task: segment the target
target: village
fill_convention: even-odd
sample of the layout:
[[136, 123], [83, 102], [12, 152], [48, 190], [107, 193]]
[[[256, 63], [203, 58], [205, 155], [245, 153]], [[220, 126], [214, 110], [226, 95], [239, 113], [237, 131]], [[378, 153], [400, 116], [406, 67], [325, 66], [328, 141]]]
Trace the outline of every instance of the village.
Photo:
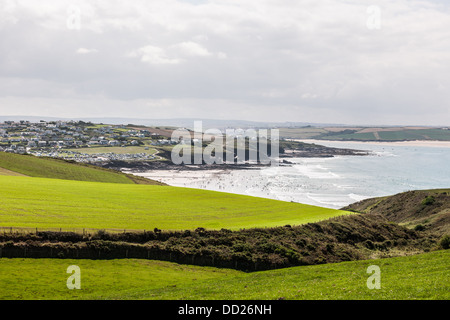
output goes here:
[[168, 147], [179, 142], [170, 140], [170, 130], [162, 130], [158, 128], [137, 128], [132, 125], [115, 125], [97, 124], [81, 121], [46, 121], [32, 122], [24, 120], [18, 121], [5, 121], [0, 124], [0, 151], [6, 152], [58, 158], [80, 162], [91, 163], [113, 160], [126, 161], [141, 161], [159, 159], [157, 148]]

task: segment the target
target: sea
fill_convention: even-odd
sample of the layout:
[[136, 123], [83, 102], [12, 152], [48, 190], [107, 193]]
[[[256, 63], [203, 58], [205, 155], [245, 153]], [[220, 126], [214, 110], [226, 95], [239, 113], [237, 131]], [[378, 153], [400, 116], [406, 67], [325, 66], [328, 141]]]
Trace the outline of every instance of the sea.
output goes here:
[[301, 203], [337, 209], [358, 201], [368, 198], [390, 195], [410, 190], [423, 189], [450, 188], [450, 144], [444, 145], [430, 143], [414, 144], [324, 141], [316, 141], [319, 144], [331, 147], [347, 148], [370, 151], [370, 156], [339, 156], [328, 158], [287, 158], [293, 165], [244, 170], [187, 171], [172, 171], [168, 172], [154, 171], [139, 174], [165, 182], [170, 185], [227, 192]]

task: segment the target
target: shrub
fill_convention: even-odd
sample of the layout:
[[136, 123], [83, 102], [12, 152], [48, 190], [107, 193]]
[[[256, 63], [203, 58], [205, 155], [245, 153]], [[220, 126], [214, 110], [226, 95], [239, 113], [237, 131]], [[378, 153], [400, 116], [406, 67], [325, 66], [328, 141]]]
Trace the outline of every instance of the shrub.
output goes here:
[[414, 230], [417, 231], [423, 231], [425, 230], [425, 226], [421, 225], [423, 224], [419, 224], [415, 226]]
[[375, 249], [375, 247], [374, 243], [370, 240], [365, 240], [367, 241], [363, 241], [365, 242], [363, 243], [365, 247], [371, 250]]
[[385, 240], [383, 243], [383, 245], [387, 248], [391, 247], [393, 246], [393, 242], [390, 240]]
[[435, 201], [435, 200], [434, 196], [428, 196], [422, 201], [422, 205], [432, 205]]
[[446, 235], [442, 237], [440, 241], [440, 244], [443, 249], [449, 249], [450, 247], [450, 235]]
[[307, 244], [308, 243], [307, 240], [303, 239], [299, 239], [295, 241], [295, 244], [300, 248], [304, 248]]
[[99, 230], [98, 230], [96, 234], [96, 238], [104, 240], [109, 240], [109, 234], [103, 229]]
[[326, 251], [332, 253], [334, 248], [335, 247], [331, 244], [327, 244], [326, 247]]

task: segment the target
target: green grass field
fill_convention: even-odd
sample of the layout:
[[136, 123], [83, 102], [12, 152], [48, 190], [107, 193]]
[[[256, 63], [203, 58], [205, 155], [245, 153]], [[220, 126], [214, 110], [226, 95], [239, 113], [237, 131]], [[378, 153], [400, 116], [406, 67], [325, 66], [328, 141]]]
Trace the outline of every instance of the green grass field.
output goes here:
[[[449, 273], [450, 251], [446, 250], [413, 256], [375, 260], [370, 260], [311, 266], [306, 266], [251, 273], [245, 273], [232, 270], [190, 266], [158, 261], [126, 259], [118, 260], [76, 260], [54, 259], [0, 259], [0, 299], [169, 299], [173, 300], [190, 299], [223, 299], [227, 300], [266, 299], [378, 299], [439, 299], [448, 300], [450, 296]], [[69, 290], [66, 286], [67, 279], [70, 275], [65, 272], [70, 265], [78, 265], [81, 271], [81, 290]], [[381, 275], [381, 289], [368, 289], [366, 283], [369, 276], [366, 269], [372, 264], [380, 267]]]
[[337, 134], [324, 136], [320, 137], [316, 137], [317, 139], [332, 140], [349, 140], [368, 141], [372, 141], [377, 140], [375, 136], [372, 132], [364, 132], [366, 133], [362, 133], [342, 134]]
[[393, 140], [391, 141], [400, 140], [431, 140], [450, 141], [450, 130], [434, 129], [421, 129], [419, 130], [413, 130], [393, 131], [379, 132], [380, 139], [385, 140]]
[[151, 230], [156, 227], [160, 229], [174, 229], [181, 230], [201, 227], [215, 229], [225, 228], [232, 229], [279, 226], [288, 224], [295, 225], [317, 221], [344, 214], [349, 214], [349, 212], [301, 204], [247, 196], [203, 190], [177, 187], [86, 182], [52, 179], [6, 176], [0, 176], [1, 194], [0, 226], [24, 227], [91, 228], [144, 229]]
[[117, 183], [134, 184], [135, 182], [126, 175], [120, 172], [97, 167], [68, 162], [59, 159], [43, 158], [27, 155], [23, 155], [1, 152], [0, 153], [0, 168], [5, 169], [31, 177], [37, 177], [86, 181], [91, 181]]
[[[130, 294], [143, 289], [150, 290], [173, 286], [181, 286], [208, 279], [214, 279], [242, 274], [233, 270], [183, 265], [167, 262], [148, 260], [129, 259], [117, 260], [74, 260], [52, 259], [11, 259], [1, 258], [0, 263], [0, 300], [9, 299], [17, 300], [32, 299], [105, 299], [118, 293], [125, 294]], [[80, 267], [81, 273], [81, 290], [67, 290], [66, 282], [70, 274], [66, 273], [69, 265], [76, 265]]]
[[322, 134], [328, 133], [326, 132], [328, 131], [323, 128], [313, 127], [307, 127], [303, 128], [279, 128], [279, 133], [280, 137], [284, 137], [292, 139], [307, 139], [314, 138]]

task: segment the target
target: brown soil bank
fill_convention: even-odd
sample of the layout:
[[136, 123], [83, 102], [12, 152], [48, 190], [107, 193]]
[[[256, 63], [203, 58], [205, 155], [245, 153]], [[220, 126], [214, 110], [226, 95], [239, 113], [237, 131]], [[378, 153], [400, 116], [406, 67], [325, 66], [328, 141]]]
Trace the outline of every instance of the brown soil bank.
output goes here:
[[93, 235], [59, 232], [41, 232], [25, 235], [4, 233], [0, 235], [0, 257], [105, 259], [134, 258], [164, 260], [186, 264], [231, 268], [247, 271], [265, 270], [293, 266], [319, 264], [421, 253], [440, 248], [439, 239], [422, 232], [413, 230], [388, 221], [380, 215], [363, 214], [335, 218], [325, 221], [293, 227], [289, 226], [275, 228], [251, 229], [238, 231], [222, 230], [216, 231], [199, 228], [195, 231], [163, 232], [156, 230], [148, 232], [112, 234], [100, 232]]
[[425, 231], [440, 236], [450, 233], [450, 189], [437, 189], [433, 190], [426, 190], [410, 191], [386, 197], [374, 198], [368, 199], [355, 203], [342, 209], [345, 210], [363, 213], [378, 214], [387, 218], [388, 220], [410, 228], [414, 228], [420, 231]]

